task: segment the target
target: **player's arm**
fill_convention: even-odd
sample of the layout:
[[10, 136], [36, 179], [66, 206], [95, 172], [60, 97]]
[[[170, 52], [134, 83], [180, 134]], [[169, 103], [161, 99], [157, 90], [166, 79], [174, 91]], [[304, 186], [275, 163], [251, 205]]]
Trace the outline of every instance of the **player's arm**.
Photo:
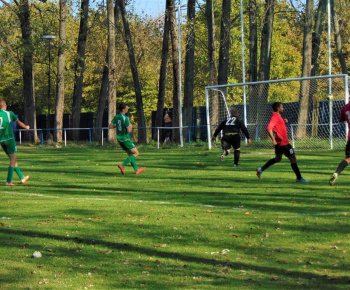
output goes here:
[[267, 132], [268, 130], [268, 134], [270, 138], [271, 139], [274, 146], [278, 144], [277, 143], [274, 136], [273, 131], [273, 130], [268, 129]]
[[125, 129], [127, 129], [127, 133], [129, 133], [129, 135], [132, 131], [132, 124], [130, 123], [128, 127]]
[[248, 145], [247, 143], [248, 147], [251, 143], [251, 139], [247, 128], [243, 123], [242, 121], [241, 123], [241, 129], [245, 136], [248, 140]]
[[116, 128], [115, 116], [111, 121], [108, 127], [109, 129], [113, 129]]
[[24, 129], [25, 129], [29, 130], [30, 128], [30, 126], [25, 124], [18, 119], [16, 121], [17, 125]]
[[212, 139], [212, 141], [214, 141], [218, 135], [221, 130], [223, 129], [226, 122], [226, 120], [224, 120], [217, 128], [214, 133]]
[[346, 121], [345, 114], [344, 108], [341, 112], [340, 116], [339, 117], [339, 122], [345, 122]]

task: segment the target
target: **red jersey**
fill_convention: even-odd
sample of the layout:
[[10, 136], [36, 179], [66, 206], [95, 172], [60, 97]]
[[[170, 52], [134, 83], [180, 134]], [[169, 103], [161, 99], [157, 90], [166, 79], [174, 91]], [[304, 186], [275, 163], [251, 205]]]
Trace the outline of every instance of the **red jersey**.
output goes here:
[[[339, 117], [339, 122], [344, 122], [346, 121], [349, 128], [350, 128], [350, 103], [347, 104], [343, 107]], [[348, 135], [348, 140], [350, 140], [350, 129]]]
[[282, 117], [279, 113], [275, 112], [273, 112], [269, 123], [267, 127], [267, 130], [273, 130], [275, 133], [275, 139], [278, 145], [283, 146], [288, 145], [289, 143], [287, 129], [284, 121]]

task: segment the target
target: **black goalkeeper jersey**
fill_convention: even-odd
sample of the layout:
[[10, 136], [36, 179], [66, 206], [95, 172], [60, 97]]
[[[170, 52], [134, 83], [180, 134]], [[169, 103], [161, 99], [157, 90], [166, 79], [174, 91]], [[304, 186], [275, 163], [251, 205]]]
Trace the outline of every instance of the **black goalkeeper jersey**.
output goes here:
[[246, 127], [242, 121], [236, 117], [234, 116], [231, 117], [229, 117], [220, 124], [217, 128], [214, 133], [214, 137], [216, 137], [222, 129], [224, 135], [239, 134], [241, 129], [247, 139], [250, 139], [249, 133]]

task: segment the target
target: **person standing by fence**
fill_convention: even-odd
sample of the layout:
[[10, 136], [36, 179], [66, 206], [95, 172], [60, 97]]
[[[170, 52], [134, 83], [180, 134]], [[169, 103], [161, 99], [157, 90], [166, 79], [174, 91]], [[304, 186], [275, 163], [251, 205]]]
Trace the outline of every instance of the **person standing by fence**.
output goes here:
[[125, 166], [131, 163], [135, 171], [135, 174], [138, 174], [144, 171], [147, 168], [139, 168], [136, 162], [136, 157], [138, 157], [139, 153], [138, 149], [136, 147], [130, 139], [130, 135], [129, 135], [132, 131], [132, 125], [129, 118], [126, 114], [128, 111], [128, 106], [124, 103], [120, 103], [118, 107], [120, 111], [112, 120], [109, 125], [109, 129], [117, 129], [117, 138], [118, 142], [123, 150], [129, 155], [127, 159], [122, 163], [118, 165], [119, 168], [122, 174], [125, 175]]
[[[170, 127], [168, 128], [172, 127], [172, 120], [170, 116], [168, 111], [166, 111], [164, 118], [164, 126], [166, 127]], [[164, 143], [169, 142], [171, 139], [171, 129], [165, 129], [164, 134]]]
[[1, 146], [4, 151], [8, 156], [10, 160], [10, 164], [8, 168], [8, 173], [6, 182], [4, 186], [12, 186], [16, 185], [12, 181], [14, 172], [16, 172], [23, 185], [29, 178], [29, 176], [24, 176], [21, 171], [18, 165], [17, 160], [17, 149], [14, 136], [11, 125], [12, 122], [16, 122], [18, 126], [22, 127], [24, 129], [30, 129], [30, 126], [25, 124], [19, 120], [15, 114], [11, 111], [7, 111], [7, 105], [4, 99], [0, 99], [0, 140]]

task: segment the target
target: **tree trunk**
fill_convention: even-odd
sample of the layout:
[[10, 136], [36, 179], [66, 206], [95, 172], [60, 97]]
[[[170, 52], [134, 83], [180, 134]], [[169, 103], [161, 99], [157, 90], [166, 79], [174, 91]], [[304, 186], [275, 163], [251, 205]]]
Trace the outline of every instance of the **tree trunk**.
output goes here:
[[[249, 73], [249, 82], [256, 82], [258, 78], [258, 52], [257, 21], [257, 4], [256, 0], [251, 0], [249, 7], [249, 28], [250, 34], [249, 38], [250, 42], [250, 52]], [[256, 124], [257, 120], [256, 118], [258, 113], [258, 102], [256, 96], [255, 90], [257, 86], [255, 85], [250, 85], [248, 90], [249, 110], [249, 123]], [[251, 130], [251, 136], [254, 140], [256, 137], [256, 133], [255, 135], [256, 130]]]
[[[33, 51], [34, 51], [31, 38], [32, 33], [30, 16], [29, 1], [27, 0], [23, 0], [18, 4], [19, 11], [17, 15], [19, 18], [21, 26], [22, 38], [24, 50], [23, 57], [22, 69], [23, 79], [23, 89], [24, 107], [25, 105], [24, 114], [24, 123], [30, 125], [30, 129], [36, 129], [36, 116], [35, 99], [34, 86], [33, 63]], [[39, 142], [36, 131], [31, 131], [29, 132], [25, 132], [24, 136], [24, 140]]]
[[[107, 0], [108, 30], [108, 124], [110, 123], [116, 114], [116, 74], [115, 53], [115, 22], [113, 4], [113, 0]], [[115, 130], [109, 130], [108, 141], [114, 143], [116, 142], [116, 134]]]
[[[67, 9], [66, 0], [60, 0], [60, 9], [59, 32], [59, 44], [58, 55], [57, 78], [57, 94], [56, 105], [55, 124], [54, 128], [58, 129], [63, 128], [63, 122], [64, 102], [65, 94], [64, 96], [65, 80], [64, 76], [65, 70], [65, 62], [66, 40], [66, 25]], [[54, 140], [58, 142], [62, 142], [62, 130], [54, 130]]]
[[[176, 21], [175, 0], [171, 0], [170, 11], [170, 31], [172, 47], [173, 72], [173, 110], [172, 121], [173, 127], [179, 127], [180, 121], [180, 102], [179, 83], [180, 79], [179, 72], [179, 52], [178, 33], [178, 29]], [[176, 129], [178, 130], [173, 130], [172, 139], [175, 143], [180, 141], [180, 129]]]
[[[231, 10], [231, 0], [222, 0], [222, 17], [221, 22], [220, 41], [219, 58], [218, 81], [219, 86], [220, 85], [228, 84], [229, 53], [230, 47], [230, 34], [231, 22], [230, 18]], [[219, 108], [225, 106], [225, 102], [221, 93], [218, 96], [218, 104]], [[220, 123], [224, 120], [225, 116], [219, 115], [218, 123]], [[226, 97], [227, 89], [225, 88], [220, 89]]]
[[[312, 36], [312, 49], [311, 76], [316, 76], [318, 70], [319, 64], [318, 59], [319, 61], [321, 38], [323, 30], [323, 22], [325, 18], [326, 12], [327, 0], [320, 0], [316, 14], [315, 26], [313, 35]], [[313, 100], [318, 88], [318, 80], [311, 80], [310, 82], [309, 107], [309, 111], [312, 112], [312, 124], [317, 124], [319, 119], [318, 108], [318, 102]], [[318, 126], [312, 126], [312, 136], [316, 136], [318, 133]]]
[[318, 68], [318, 63], [320, 48], [321, 38], [323, 30], [323, 22], [326, 14], [326, 10], [327, 0], [319, 0], [319, 5], [317, 11], [315, 25], [315, 31], [312, 38], [312, 65], [311, 76], [316, 76], [316, 75]]
[[[209, 71], [209, 81], [210, 85], [217, 85], [217, 80], [218, 78], [217, 73], [216, 50], [215, 23], [214, 19], [213, 2], [212, 0], [206, 0], [206, 14], [208, 34], [208, 49]], [[211, 110], [210, 119], [210, 124], [215, 125], [213, 124], [218, 124], [219, 120], [218, 119], [218, 107], [219, 109], [218, 100], [218, 92], [211, 90], [207, 93], [211, 94], [208, 97], [212, 100], [209, 106], [209, 110]]]
[[[102, 128], [103, 123], [103, 119], [105, 108], [106, 100], [108, 92], [108, 79], [109, 75], [108, 70], [108, 57], [109, 53], [107, 47], [106, 57], [105, 59], [106, 61], [103, 68], [103, 72], [99, 94], [99, 101], [94, 126], [96, 128]], [[115, 5], [114, 9], [114, 13], [115, 27], [117, 27], [117, 24], [119, 20], [119, 15], [120, 15], [118, 7], [118, 5]], [[94, 140], [100, 141], [102, 136], [101, 132], [101, 129], [95, 129], [93, 133], [94, 139]]]
[[230, 18], [231, 10], [231, 0], [222, 0], [222, 14], [221, 25], [220, 40], [219, 59], [218, 82], [219, 85], [227, 84], [228, 80], [229, 55], [230, 43], [230, 32], [231, 22]]
[[[72, 117], [72, 128], [80, 128], [80, 124], [81, 104], [83, 89], [83, 77], [85, 66], [85, 55], [87, 35], [88, 34], [89, 0], [81, 0], [81, 7], [80, 24], [78, 40], [77, 56], [75, 62], [75, 68], [74, 89], [73, 94]], [[79, 130], [73, 130], [72, 133], [73, 140], [79, 140]]]
[[334, 35], [336, 47], [336, 51], [339, 61], [341, 65], [343, 75], [344, 74], [348, 74], [348, 71], [345, 58], [344, 57], [342, 50], [342, 41], [340, 32], [341, 28], [341, 20], [339, 20], [334, 8], [334, 0], [330, 0], [331, 8], [331, 14], [333, 17]]
[[[194, 81], [194, 64], [195, 42], [195, 0], [188, 0], [187, 13], [187, 19], [189, 27], [189, 32], [187, 36], [186, 52], [185, 63], [185, 72], [184, 93], [184, 97], [183, 116], [184, 126], [192, 126], [193, 105], [194, 95], [193, 97]], [[189, 131], [187, 128], [184, 132], [185, 137], [188, 141], [190, 137], [188, 133]], [[190, 128], [190, 131], [193, 131], [193, 128]]]
[[[265, 16], [261, 39], [260, 61], [259, 68], [258, 76], [258, 80], [261, 81], [269, 80], [270, 76], [271, 56], [272, 36], [273, 32], [274, 12], [274, 8], [275, 0], [265, 0]], [[269, 84], [260, 84], [257, 88], [257, 100], [258, 108], [256, 114], [256, 122], [259, 126], [267, 127], [264, 125], [268, 122], [268, 118], [266, 114], [269, 90]], [[260, 128], [261, 130], [260, 136], [264, 139], [267, 135], [265, 128], [264, 129]]]
[[[166, 80], [166, 75], [167, 65], [169, 53], [169, 46], [170, 16], [171, 10], [170, 5], [171, 7], [172, 0], [166, 0], [165, 16], [164, 21], [163, 43], [162, 44], [162, 57], [160, 69], [159, 86], [157, 109], [155, 124], [156, 127], [163, 127], [163, 120], [164, 102], [165, 98]], [[153, 138], [156, 142], [157, 139], [157, 132], [154, 131]]]
[[[302, 77], [308, 77], [311, 75], [312, 53], [312, 32], [313, 14], [313, 10], [314, 0], [307, 0], [306, 4], [305, 19], [304, 37], [303, 44], [303, 54], [302, 73]], [[310, 80], [305, 80], [301, 82], [300, 94], [299, 107], [298, 124], [307, 124], [308, 120], [309, 102], [310, 84]], [[298, 138], [304, 138], [306, 135], [306, 126], [298, 126], [296, 136]]]
[[129, 57], [130, 62], [130, 66], [132, 73], [134, 84], [136, 99], [137, 118], [138, 124], [138, 143], [147, 143], [147, 134], [146, 125], [143, 107], [143, 103], [141, 83], [140, 83], [138, 71], [131, 34], [126, 14], [125, 4], [124, 0], [117, 0], [120, 10], [124, 26], [125, 40], [127, 46]]

